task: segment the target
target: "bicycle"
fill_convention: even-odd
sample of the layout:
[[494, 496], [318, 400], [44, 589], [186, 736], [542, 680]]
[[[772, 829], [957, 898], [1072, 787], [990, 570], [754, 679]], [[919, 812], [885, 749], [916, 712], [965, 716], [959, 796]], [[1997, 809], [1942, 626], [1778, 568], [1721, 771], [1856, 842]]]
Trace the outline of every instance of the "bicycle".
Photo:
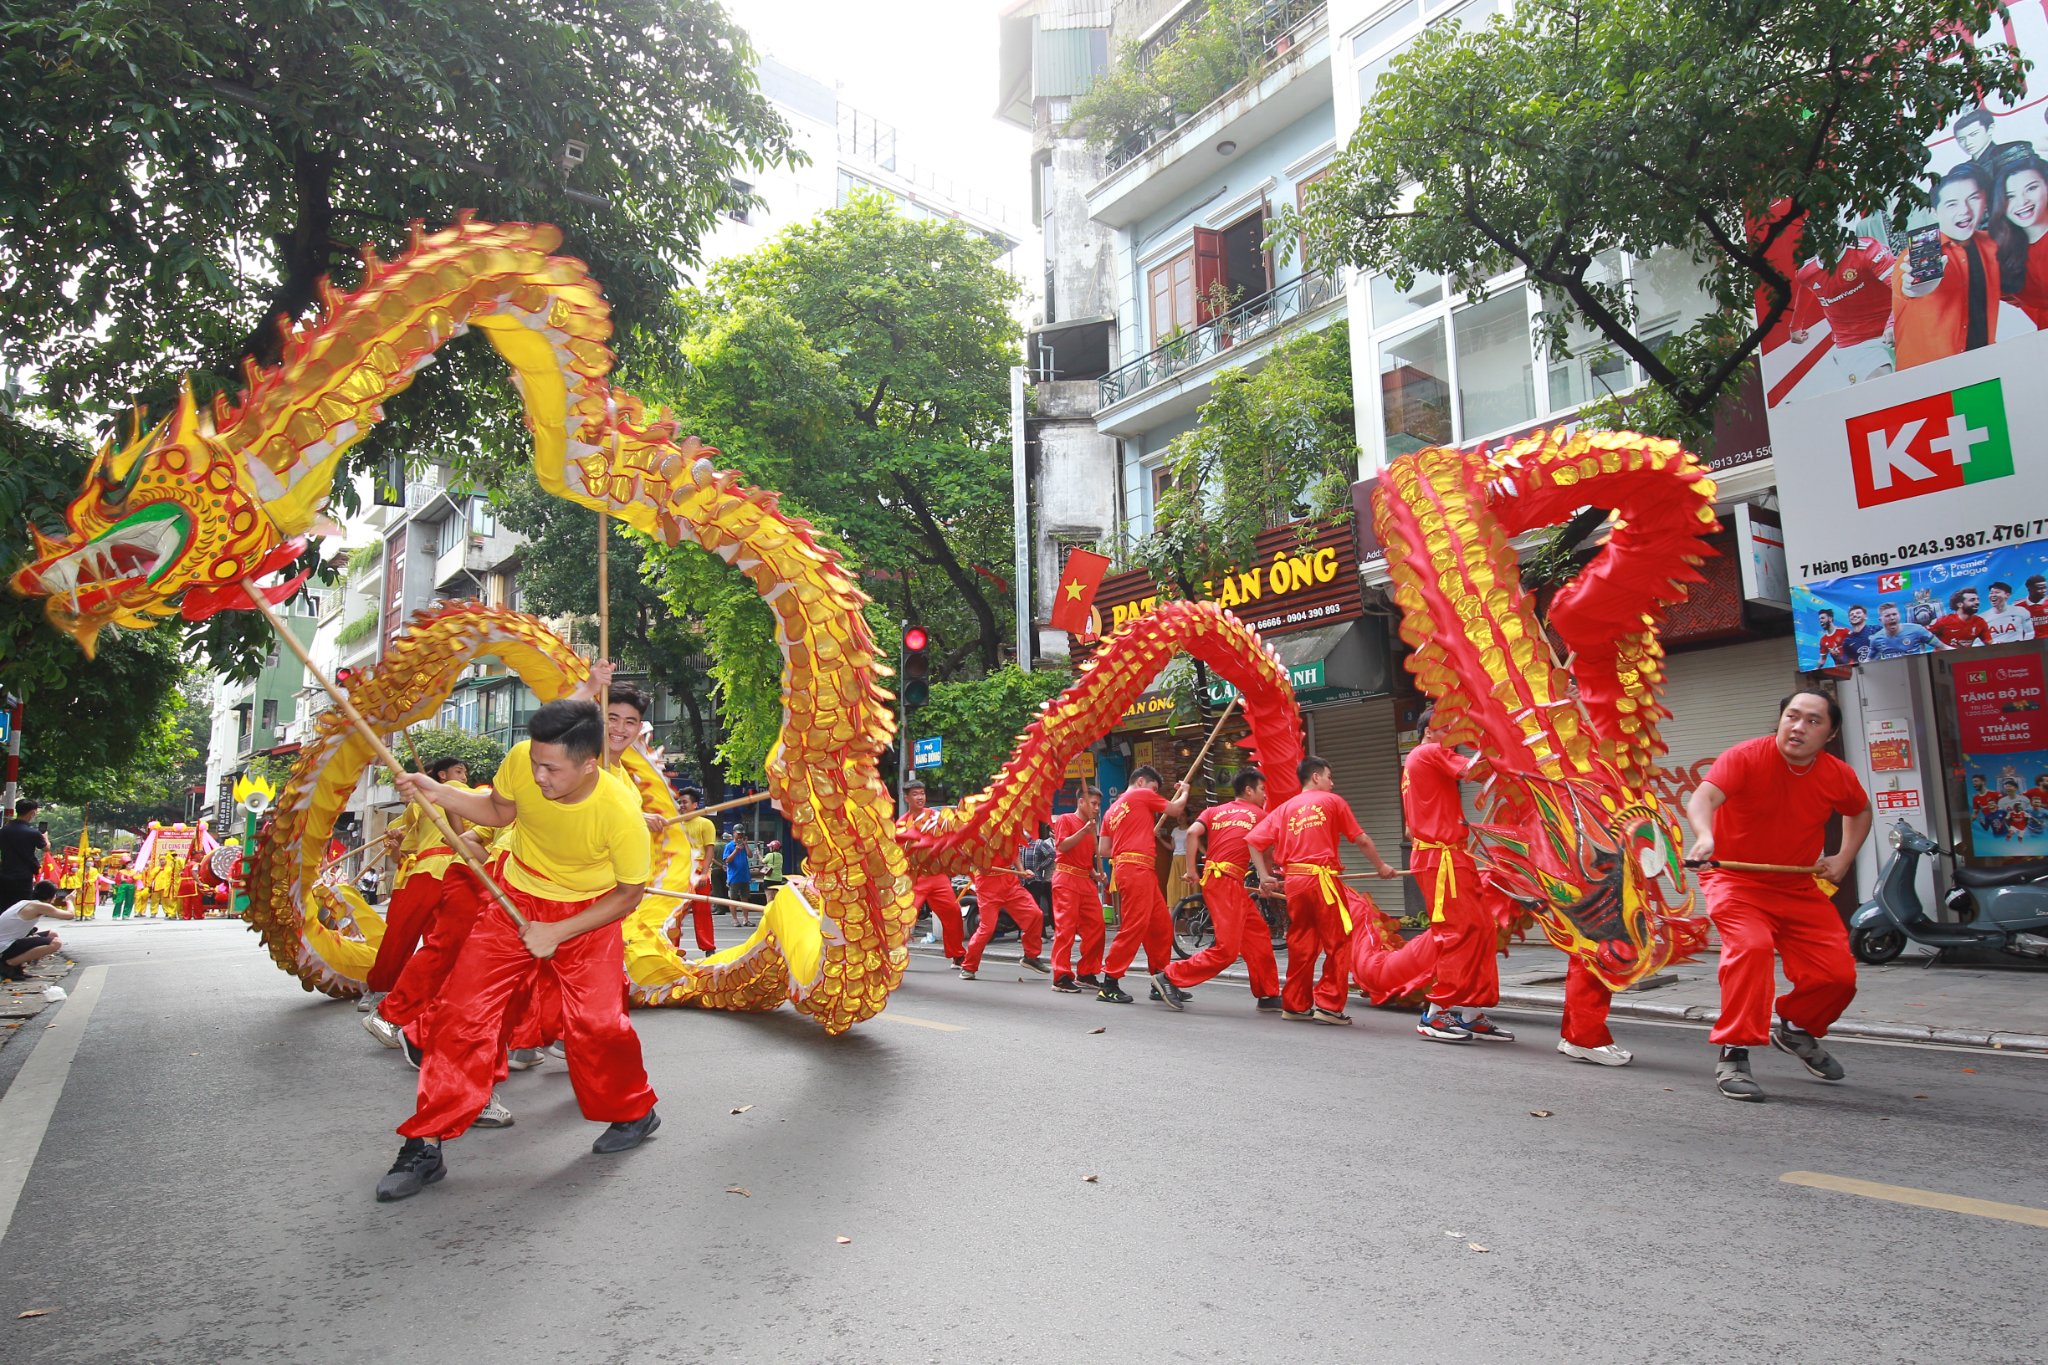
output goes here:
[[[1193, 891], [1172, 907], [1175, 955], [1179, 957], [1191, 957], [1215, 941], [1213, 918], [1201, 894]], [[1284, 942], [1288, 926], [1288, 919], [1285, 901], [1275, 897], [1265, 897], [1254, 894], [1253, 899], [1264, 921], [1270, 938], [1277, 945]]]

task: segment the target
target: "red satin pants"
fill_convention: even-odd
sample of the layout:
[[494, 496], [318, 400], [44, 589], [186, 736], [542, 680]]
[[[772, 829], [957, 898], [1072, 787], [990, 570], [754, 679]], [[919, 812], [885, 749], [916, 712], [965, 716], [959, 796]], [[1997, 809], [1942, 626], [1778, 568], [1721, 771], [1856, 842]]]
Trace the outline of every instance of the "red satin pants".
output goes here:
[[[1105, 939], [1105, 919], [1102, 903], [1092, 875], [1056, 867], [1052, 889], [1054, 927], [1051, 966], [1055, 976], [1096, 975], [1102, 970]], [[1079, 946], [1078, 965], [1073, 957], [1078, 935]]]
[[1038, 958], [1043, 944], [1043, 912], [1018, 878], [1008, 875], [975, 877], [973, 882], [978, 908], [977, 930], [966, 946], [963, 968], [971, 971], [978, 970], [985, 949], [995, 933], [1002, 912], [1007, 912], [1018, 927], [1023, 954], [1027, 958]]

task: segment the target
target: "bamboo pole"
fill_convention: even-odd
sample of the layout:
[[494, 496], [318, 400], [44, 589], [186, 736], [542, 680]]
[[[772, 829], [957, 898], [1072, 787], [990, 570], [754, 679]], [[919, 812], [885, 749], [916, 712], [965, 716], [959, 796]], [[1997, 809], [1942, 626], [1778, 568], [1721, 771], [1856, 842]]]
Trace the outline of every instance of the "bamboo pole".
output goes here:
[[658, 896], [671, 899], [708, 902], [709, 904], [757, 913], [765, 910], [762, 905], [723, 898], [701, 893], [675, 891], [657, 888], [645, 888], [642, 895]]
[[1213, 726], [1204, 744], [1197, 752], [1187, 767], [1186, 772], [1191, 775], [1199, 772], [1207, 754], [1220, 734], [1221, 730], [1241, 700], [1241, 696], [1232, 697], [1225, 709]]
[[[372, 748], [379, 760], [397, 777], [404, 774], [403, 766], [330, 676], [314, 662], [305, 646], [293, 634], [252, 579], [244, 579], [240, 584], [278, 636]], [[410, 795], [406, 798], [418, 806], [519, 929], [524, 930], [528, 923], [506, 894], [488, 875], [482, 864], [468, 851], [436, 803]]]
[[764, 791], [707, 807], [701, 807], [688, 813], [666, 818], [663, 825], [673, 825], [692, 818], [717, 814], [740, 807], [771, 799], [771, 792]]
[[[609, 516], [607, 511], [599, 510], [599, 521], [597, 572], [597, 589], [599, 601], [599, 659], [610, 661], [609, 638], [609, 583], [608, 568]], [[599, 690], [598, 702], [602, 721], [608, 714], [609, 682]], [[610, 767], [608, 736], [600, 748], [600, 766]]]
[[1690, 860], [1685, 861], [1685, 867], [1697, 869], [1716, 869], [1758, 873], [1770, 873], [1820, 876], [1824, 870], [1819, 864], [1807, 865], [1792, 865], [1761, 863], [1720, 859]]

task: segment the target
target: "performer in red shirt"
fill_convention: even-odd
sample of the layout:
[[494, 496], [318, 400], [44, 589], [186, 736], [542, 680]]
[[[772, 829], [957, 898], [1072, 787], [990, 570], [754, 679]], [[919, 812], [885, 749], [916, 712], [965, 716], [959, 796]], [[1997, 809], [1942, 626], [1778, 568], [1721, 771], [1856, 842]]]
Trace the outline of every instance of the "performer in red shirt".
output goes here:
[[[1189, 828], [1185, 857], [1187, 882], [1199, 885], [1213, 925], [1214, 941], [1194, 956], [1174, 962], [1152, 977], [1160, 1001], [1178, 1012], [1183, 1006], [1179, 990], [1204, 983], [1244, 957], [1257, 1010], [1278, 1011], [1281, 1007], [1278, 967], [1267, 925], [1245, 885], [1251, 862], [1247, 842], [1250, 832], [1265, 815], [1266, 782], [1257, 769], [1239, 771], [1233, 781], [1233, 800], [1207, 808]], [[1198, 860], [1206, 844], [1207, 866], [1198, 879]]]
[[[1083, 787], [1078, 797], [1076, 811], [1056, 815], [1051, 822], [1056, 853], [1052, 891], [1054, 930], [1052, 946], [1053, 991], [1077, 994], [1084, 985], [1099, 989], [1105, 938], [1105, 922], [1095, 858], [1101, 792], [1093, 787]], [[1075, 943], [1079, 939], [1079, 976], [1075, 975]]]
[[[1813, 874], [1761, 873], [1714, 868], [1702, 874], [1710, 914], [1722, 940], [1720, 1017], [1709, 1038], [1722, 1048], [1716, 1068], [1717, 1089], [1727, 1098], [1754, 1101], [1765, 1098], [1750, 1072], [1748, 1050], [1767, 1043], [1798, 1058], [1813, 1076], [1838, 1081], [1845, 1071], [1819, 1042], [1856, 994], [1856, 972], [1843, 921]], [[1702, 863], [1721, 857], [1744, 862], [1820, 867], [1819, 877], [1835, 884], [1845, 880], [1873, 819], [1869, 800], [1848, 765], [1824, 750], [1841, 725], [1841, 709], [1831, 697], [1802, 691], [1784, 699], [1776, 734], [1744, 742], [1720, 755], [1687, 804], [1694, 837], [1688, 858]], [[1775, 950], [1793, 987], [1776, 1001], [1777, 1024], [1771, 1024]], [[1844, 820], [1841, 849], [1824, 858], [1827, 820], [1838, 813]]]
[[1188, 794], [1186, 782], [1178, 783], [1172, 801], [1160, 795], [1161, 774], [1147, 765], [1133, 771], [1130, 787], [1113, 803], [1103, 820], [1096, 853], [1110, 860], [1118, 908], [1118, 928], [1106, 955], [1098, 999], [1110, 1003], [1131, 1003], [1133, 998], [1121, 990], [1120, 979], [1143, 946], [1149, 972], [1161, 972], [1172, 959], [1172, 924], [1157, 873], [1158, 844], [1154, 826], [1162, 815], [1178, 818], [1185, 808]]
[[[936, 874], [913, 878], [913, 902], [928, 909], [941, 930], [945, 956], [956, 968], [963, 965], [964, 956], [962, 912], [950, 876]], [[921, 827], [933, 818], [929, 811], [927, 790], [921, 782], [911, 782], [903, 788], [907, 809], [897, 822], [898, 830], [906, 830]]]
[[1928, 628], [1948, 647], [1979, 646], [1991, 643], [1992, 635], [1989, 625], [1979, 613], [1979, 594], [1976, 588], [1961, 588], [1952, 593], [1948, 601], [1950, 612], [1937, 618]]
[[[1040, 955], [1043, 942], [1043, 912], [1015, 873], [1001, 868], [990, 868], [972, 877], [978, 912], [976, 932], [967, 943], [960, 974], [962, 979], [975, 980], [986, 947], [991, 941], [1003, 913], [1007, 912], [1018, 927], [1023, 954], [1022, 965], [1041, 974], [1050, 970]], [[1014, 849], [1005, 866], [1015, 865]]]
[[1284, 878], [1290, 921], [1287, 937], [1288, 967], [1282, 994], [1284, 1018], [1340, 1025], [1352, 1023], [1343, 1010], [1350, 957], [1349, 940], [1355, 920], [1376, 910], [1369, 898], [1341, 883], [1340, 842], [1347, 839], [1363, 849], [1383, 879], [1399, 876], [1359, 827], [1349, 804], [1335, 793], [1330, 764], [1313, 755], [1302, 758], [1297, 769], [1303, 791], [1265, 815], [1246, 840], [1265, 889], [1283, 885], [1273, 866], [1276, 861]]
[[1893, 371], [1893, 355], [1885, 336], [1891, 324], [1892, 302], [1890, 282], [1897, 263], [1886, 245], [1870, 237], [1859, 237], [1832, 268], [1813, 258], [1801, 265], [1794, 283], [1795, 294], [1790, 322], [1790, 340], [1803, 344], [1810, 330], [1824, 320], [1829, 327], [1835, 365], [1849, 383], [1863, 382]]
[[1356, 936], [1354, 960], [1355, 976], [1377, 1005], [1428, 986], [1417, 1034], [1430, 1041], [1465, 1043], [1479, 1039], [1513, 1041], [1513, 1034], [1488, 1020], [1482, 1009], [1499, 1001], [1496, 956], [1500, 926], [1493, 899], [1466, 847], [1469, 833], [1459, 786], [1476, 764], [1443, 744], [1433, 709], [1423, 717], [1424, 738], [1403, 761], [1402, 810], [1413, 842], [1412, 868], [1429, 909], [1426, 931], [1398, 949], [1388, 950], [1371, 934]]

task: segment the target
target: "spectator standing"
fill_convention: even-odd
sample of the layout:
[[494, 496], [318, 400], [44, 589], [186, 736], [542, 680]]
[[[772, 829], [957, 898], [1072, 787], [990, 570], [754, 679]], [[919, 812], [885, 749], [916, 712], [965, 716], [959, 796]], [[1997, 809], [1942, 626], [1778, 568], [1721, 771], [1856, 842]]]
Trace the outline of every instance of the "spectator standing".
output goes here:
[[49, 851], [48, 836], [33, 823], [40, 806], [33, 800], [21, 799], [16, 803], [13, 819], [0, 826], [0, 909], [31, 897], [32, 889], [41, 880], [43, 862]]
[[[731, 829], [729, 839], [722, 851], [728, 895], [735, 901], [752, 903], [754, 888], [754, 854], [743, 828], [736, 824]], [[734, 924], [751, 925], [751, 917], [735, 905], [730, 911]]]

